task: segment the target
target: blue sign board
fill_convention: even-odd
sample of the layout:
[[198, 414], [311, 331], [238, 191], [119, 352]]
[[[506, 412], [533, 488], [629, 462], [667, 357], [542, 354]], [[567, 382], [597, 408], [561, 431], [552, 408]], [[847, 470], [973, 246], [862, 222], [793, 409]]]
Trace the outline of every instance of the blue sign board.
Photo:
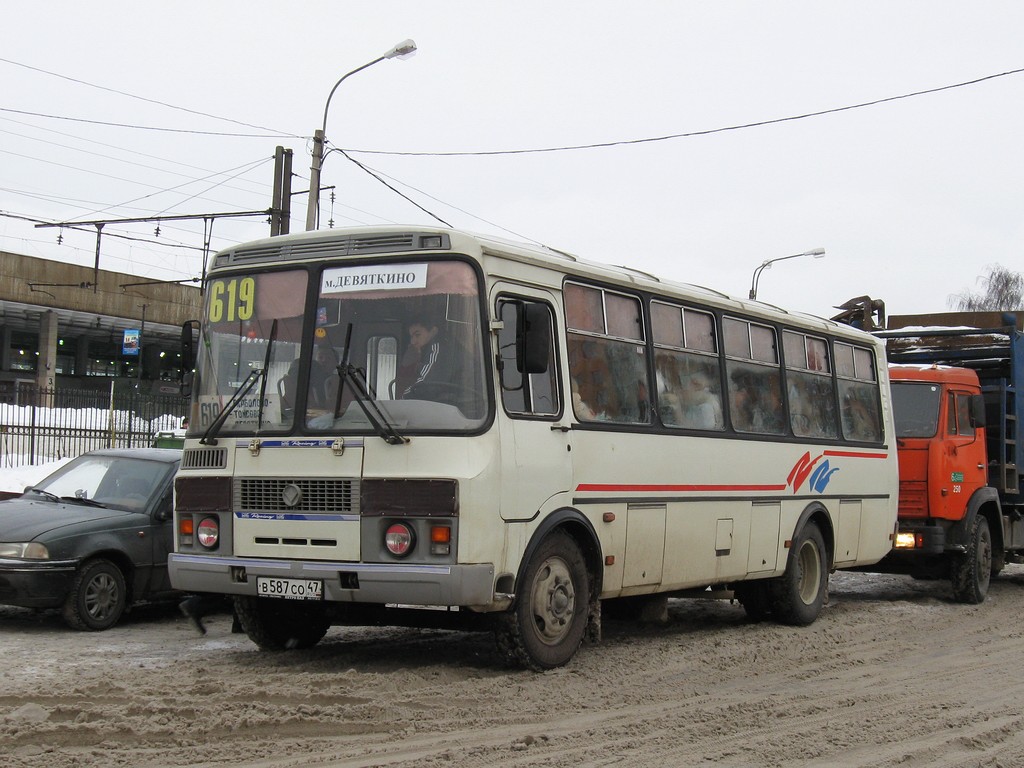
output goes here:
[[126, 329], [123, 334], [122, 354], [128, 356], [135, 356], [139, 355], [140, 339], [140, 329]]

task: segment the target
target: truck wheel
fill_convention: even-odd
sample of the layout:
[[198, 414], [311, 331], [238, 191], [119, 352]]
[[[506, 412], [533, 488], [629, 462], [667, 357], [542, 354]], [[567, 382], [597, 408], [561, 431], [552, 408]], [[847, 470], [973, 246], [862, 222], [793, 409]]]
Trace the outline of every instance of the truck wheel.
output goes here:
[[514, 662], [538, 671], [554, 668], [565, 664], [572, 658], [580, 645], [587, 626], [590, 584], [588, 572], [578, 545], [565, 533], [557, 530], [541, 543], [526, 569], [512, 611], [504, 617], [497, 630], [498, 647]]
[[235, 597], [235, 611], [242, 629], [255, 644], [263, 650], [274, 651], [309, 648], [317, 644], [325, 635], [331, 624], [323, 604], [280, 599], [249, 597]]
[[991, 579], [993, 555], [991, 534], [987, 519], [979, 513], [971, 524], [966, 552], [954, 555], [951, 564], [951, 580], [954, 599], [959, 602], [970, 604], [978, 604], [985, 600]]
[[108, 629], [116, 623], [124, 612], [127, 602], [127, 593], [125, 579], [120, 569], [112, 561], [99, 558], [86, 562], [76, 574], [63, 607], [63, 617], [68, 625], [77, 630], [100, 631]]
[[801, 529], [792, 542], [784, 576], [771, 580], [769, 587], [772, 615], [780, 623], [801, 626], [810, 625], [820, 614], [827, 592], [828, 570], [828, 559], [823, 537], [817, 525], [810, 521]]

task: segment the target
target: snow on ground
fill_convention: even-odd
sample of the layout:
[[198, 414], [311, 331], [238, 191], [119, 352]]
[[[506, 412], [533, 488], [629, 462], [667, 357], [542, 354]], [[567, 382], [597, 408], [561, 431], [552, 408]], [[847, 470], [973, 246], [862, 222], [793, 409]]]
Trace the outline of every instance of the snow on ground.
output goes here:
[[21, 492], [28, 486], [35, 484], [72, 459], [69, 458], [32, 466], [22, 466], [10, 468], [0, 468], [0, 491], [14, 491]]

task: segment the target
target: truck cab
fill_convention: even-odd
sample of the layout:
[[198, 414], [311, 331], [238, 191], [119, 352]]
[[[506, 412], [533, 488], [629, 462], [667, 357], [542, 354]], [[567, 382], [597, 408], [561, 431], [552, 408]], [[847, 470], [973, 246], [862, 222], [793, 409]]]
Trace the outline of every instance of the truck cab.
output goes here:
[[909, 551], [916, 557], [961, 551], [963, 544], [962, 525], [980, 501], [979, 492], [987, 487], [987, 460], [984, 427], [984, 407], [978, 375], [970, 369], [936, 365], [891, 365], [890, 370], [900, 472], [899, 527], [895, 543], [896, 556]]

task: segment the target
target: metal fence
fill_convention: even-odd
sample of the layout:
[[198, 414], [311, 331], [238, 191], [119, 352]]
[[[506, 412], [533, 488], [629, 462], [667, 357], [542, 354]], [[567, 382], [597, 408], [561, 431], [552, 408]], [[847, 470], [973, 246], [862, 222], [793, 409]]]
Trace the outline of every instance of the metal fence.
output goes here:
[[20, 389], [18, 404], [0, 403], [0, 466], [5, 468], [40, 464], [77, 456], [89, 450], [112, 447], [140, 447], [153, 445], [157, 434], [178, 428], [188, 411], [188, 398], [142, 393], [127, 385], [120, 392], [113, 381], [108, 392], [56, 389]]

